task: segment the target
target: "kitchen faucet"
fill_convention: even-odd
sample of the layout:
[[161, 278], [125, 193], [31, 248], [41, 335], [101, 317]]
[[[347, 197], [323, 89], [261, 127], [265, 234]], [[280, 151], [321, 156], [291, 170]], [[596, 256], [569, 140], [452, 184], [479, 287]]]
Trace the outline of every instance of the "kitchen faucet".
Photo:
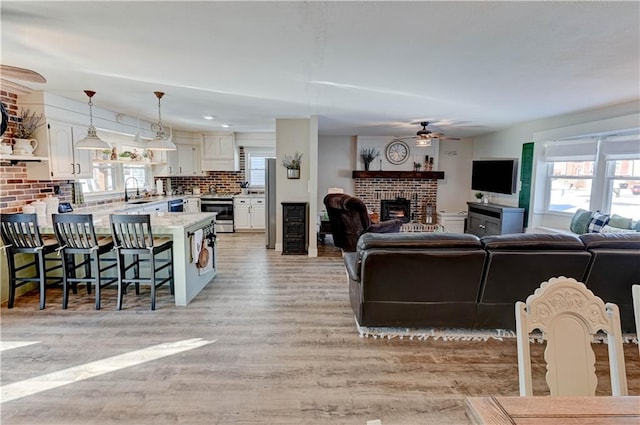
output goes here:
[[133, 179], [135, 181], [136, 187], [136, 196], [140, 196], [139, 187], [139, 183], [137, 179], [135, 177], [131, 176], [132, 177], [128, 177], [125, 181], [124, 188], [125, 197], [124, 195], [124, 201], [127, 202], [128, 202], [129, 199], [127, 189], [127, 182], [131, 179]]

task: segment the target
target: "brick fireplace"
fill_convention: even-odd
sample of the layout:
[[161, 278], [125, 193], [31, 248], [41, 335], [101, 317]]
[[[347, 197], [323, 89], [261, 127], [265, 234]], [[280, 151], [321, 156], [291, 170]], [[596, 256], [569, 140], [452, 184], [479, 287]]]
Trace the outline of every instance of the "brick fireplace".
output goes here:
[[362, 200], [370, 211], [381, 214], [381, 200], [406, 199], [410, 201], [411, 219], [420, 222], [425, 223], [425, 206], [431, 206], [433, 212], [437, 211], [436, 205], [438, 184], [436, 180], [444, 178], [444, 172], [408, 172], [399, 171], [395, 172], [375, 171], [364, 172], [360, 171], [353, 171], [355, 196]]

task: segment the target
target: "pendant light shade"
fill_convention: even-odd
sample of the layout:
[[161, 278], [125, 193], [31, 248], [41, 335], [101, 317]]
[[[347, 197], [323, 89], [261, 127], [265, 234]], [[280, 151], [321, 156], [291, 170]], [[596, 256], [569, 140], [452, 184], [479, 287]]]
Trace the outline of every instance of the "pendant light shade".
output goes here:
[[90, 119], [90, 125], [88, 129], [86, 137], [75, 144], [75, 148], [77, 149], [98, 150], [111, 149], [110, 145], [106, 142], [98, 137], [97, 134], [96, 129], [93, 124], [92, 109], [92, 98], [95, 94], [95, 91], [85, 90], [84, 93], [89, 97]]
[[147, 144], [147, 148], [151, 150], [158, 150], [173, 151], [177, 150], [176, 145], [167, 137], [162, 124], [161, 117], [161, 99], [165, 94], [162, 92], [154, 92], [158, 100], [158, 115], [159, 117], [158, 122], [156, 125], [156, 136]]

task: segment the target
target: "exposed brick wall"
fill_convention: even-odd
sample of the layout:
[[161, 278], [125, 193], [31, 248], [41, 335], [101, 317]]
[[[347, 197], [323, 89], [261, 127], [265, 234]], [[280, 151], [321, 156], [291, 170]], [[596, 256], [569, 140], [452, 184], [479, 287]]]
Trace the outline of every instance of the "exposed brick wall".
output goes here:
[[[171, 181], [172, 189], [174, 190], [181, 186], [183, 190], [190, 190], [195, 187], [199, 187], [202, 193], [208, 193], [210, 190], [210, 186], [215, 186], [218, 194], [238, 194], [241, 192], [240, 183], [245, 181], [245, 158], [244, 149], [240, 147], [239, 163], [240, 161], [240, 171], [235, 172], [223, 171], [209, 171], [207, 176], [171, 177]], [[165, 177], [165, 188], [167, 183]]]
[[425, 206], [429, 205], [433, 207], [433, 215], [437, 211], [436, 207], [437, 191], [438, 186], [436, 179], [425, 180], [394, 178], [355, 178], [355, 196], [361, 199], [370, 211], [380, 214], [380, 204], [382, 199], [395, 199], [399, 197], [411, 200], [411, 210], [413, 218], [420, 222], [425, 222]]

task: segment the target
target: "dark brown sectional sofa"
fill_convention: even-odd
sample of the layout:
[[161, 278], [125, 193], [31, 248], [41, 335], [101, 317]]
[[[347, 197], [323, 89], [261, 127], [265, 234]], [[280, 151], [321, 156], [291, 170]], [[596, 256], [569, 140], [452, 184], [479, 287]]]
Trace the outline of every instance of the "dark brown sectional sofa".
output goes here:
[[398, 233], [394, 234], [364, 234], [359, 238], [356, 252], [345, 253], [344, 260], [348, 276], [351, 305], [360, 326], [373, 326], [492, 328], [515, 329], [514, 305], [517, 300], [524, 301], [544, 281], [557, 276], [572, 277], [584, 283], [606, 302], [614, 302], [620, 307], [623, 331], [635, 332], [632, 303], [631, 285], [640, 282], [640, 233], [593, 234], [578, 236], [555, 234], [514, 234], [485, 237], [481, 239], [469, 234], [423, 233]]

